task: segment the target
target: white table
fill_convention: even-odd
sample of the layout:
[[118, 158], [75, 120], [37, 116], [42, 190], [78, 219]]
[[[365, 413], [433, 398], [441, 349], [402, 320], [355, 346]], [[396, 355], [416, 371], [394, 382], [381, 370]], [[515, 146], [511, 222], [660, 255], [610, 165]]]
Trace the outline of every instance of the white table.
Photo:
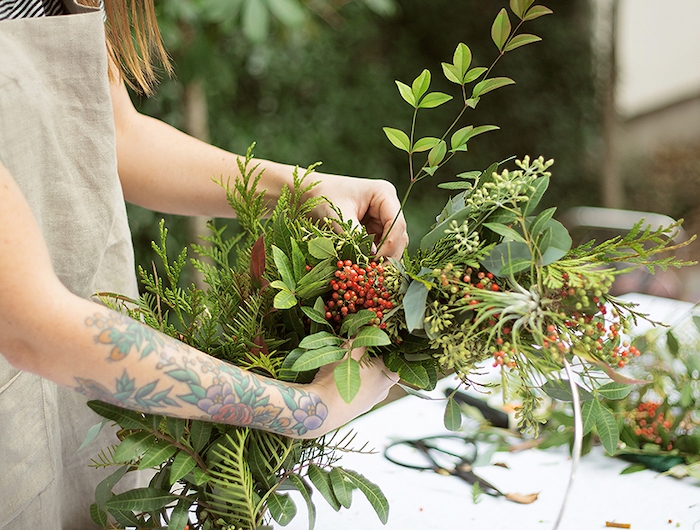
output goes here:
[[[552, 528], [558, 515], [569, 478], [571, 463], [566, 447], [543, 451], [534, 449], [515, 453], [496, 453], [491, 461], [507, 463], [508, 469], [492, 465], [476, 468], [476, 473], [506, 493], [539, 493], [539, 499], [528, 506], [482, 495], [479, 504], [473, 504], [470, 486], [458, 478], [441, 476], [429, 471], [419, 471], [403, 468], [389, 462], [382, 455], [383, 449], [394, 440], [448, 433], [442, 424], [443, 403], [407, 396], [357, 419], [349, 425], [357, 434], [357, 447], [367, 440], [377, 454], [350, 454], [343, 456], [342, 465], [358, 472], [379, 485], [390, 504], [389, 524], [383, 526], [364, 496], [356, 489], [350, 510], [333, 511], [318, 493], [314, 494], [317, 510], [316, 529], [321, 530], [443, 530], [450, 529], [489, 530], [543, 530]], [[618, 474], [630, 464], [622, 460], [605, 456], [601, 448], [596, 448], [582, 458], [568, 505], [559, 528], [563, 530], [592, 530], [605, 528], [606, 521], [631, 524], [632, 530], [652, 530], [675, 529], [700, 530], [700, 482], [689, 478], [678, 480], [649, 470], [627, 475]], [[645, 312], [662, 321], [690, 309], [691, 304], [636, 295], [628, 297], [641, 304]], [[300, 496], [295, 495], [298, 514], [286, 528], [290, 530], [308, 529], [306, 506]], [[452, 381], [441, 381], [443, 388]], [[437, 389], [433, 395], [442, 396]]]

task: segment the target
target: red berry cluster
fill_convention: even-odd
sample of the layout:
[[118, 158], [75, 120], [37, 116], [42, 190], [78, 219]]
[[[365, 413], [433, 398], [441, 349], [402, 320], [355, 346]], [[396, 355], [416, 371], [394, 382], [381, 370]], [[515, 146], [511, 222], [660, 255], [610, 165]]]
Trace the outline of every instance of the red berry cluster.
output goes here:
[[325, 301], [325, 318], [338, 327], [344, 317], [363, 309], [367, 309], [376, 313], [376, 317], [371, 323], [383, 329], [387, 326], [381, 321], [386, 311], [390, 310], [394, 307], [391, 299], [391, 295], [384, 286], [384, 269], [382, 265], [376, 262], [371, 262], [364, 268], [349, 260], [336, 262], [338, 270], [334, 273], [334, 278], [330, 280], [330, 285], [333, 290], [329, 300]]
[[[663, 411], [658, 411], [659, 404], [651, 402], [641, 402], [634, 411], [634, 419], [637, 425], [635, 432], [636, 435], [642, 437], [651, 442], [658, 444], [662, 443], [662, 439], [661, 435], [664, 434], [664, 438], [668, 439], [672, 422], [670, 418], [666, 418]], [[672, 442], [668, 442], [667, 450], [672, 450]]]

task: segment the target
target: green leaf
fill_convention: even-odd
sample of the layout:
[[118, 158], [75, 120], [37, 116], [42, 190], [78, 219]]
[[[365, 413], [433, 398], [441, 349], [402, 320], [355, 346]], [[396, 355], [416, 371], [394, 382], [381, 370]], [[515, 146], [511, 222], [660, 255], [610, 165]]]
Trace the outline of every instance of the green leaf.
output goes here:
[[502, 87], [516, 83], [512, 79], [505, 77], [496, 77], [492, 78], [486, 79], [476, 84], [474, 87], [472, 96], [473, 98], [480, 97], [487, 93]]
[[289, 524], [296, 514], [296, 506], [288, 494], [284, 494], [272, 493], [267, 499], [267, 506], [274, 520], [282, 526]]
[[475, 67], [468, 71], [464, 78], [464, 84], [470, 83], [474, 81], [486, 72], [489, 69], [485, 67]]
[[428, 154], [428, 164], [432, 167], [438, 166], [443, 160], [447, 152], [447, 148], [445, 140], [440, 140], [438, 144], [431, 149]]
[[700, 331], [700, 315], [693, 315], [692, 318], [692, 320], [697, 330]]
[[179, 442], [183, 435], [185, 430], [186, 422], [184, 419], [172, 417], [167, 417], [166, 420], [167, 431], [172, 437], [175, 441]]
[[326, 320], [324, 315], [319, 311], [313, 308], [306, 306], [301, 306], [301, 309], [308, 318], [314, 322], [325, 325], [329, 325], [328, 321]]
[[177, 449], [176, 447], [164, 441], [159, 441], [147, 450], [139, 463], [138, 469], [140, 470], [153, 468], [159, 466], [164, 462], [170, 458], [176, 453]]
[[293, 27], [302, 24], [306, 18], [306, 13], [297, 0], [266, 0], [271, 12], [280, 22], [286, 26]]
[[288, 478], [296, 487], [304, 499], [307, 505], [308, 515], [308, 521], [310, 530], [313, 530], [316, 518], [316, 509], [311, 497], [312, 492], [310, 487], [303, 478], [295, 474], [291, 474]]
[[343, 320], [340, 331], [340, 334], [350, 337], [354, 336], [361, 327], [366, 325], [376, 318], [376, 313], [373, 312], [367, 309], [363, 309], [356, 313], [347, 315]]
[[454, 65], [446, 62], [441, 63], [445, 77], [450, 81], [461, 86], [463, 78], [458, 68]]
[[89, 429], [84, 440], [78, 450], [78, 452], [88, 445], [94, 441], [108, 420], [104, 418], [101, 422], [94, 425]]
[[360, 388], [361, 383], [359, 363], [349, 355], [346, 360], [338, 364], [334, 370], [334, 379], [340, 395], [346, 403], [350, 403], [357, 394]]
[[623, 399], [628, 396], [633, 389], [633, 385], [627, 385], [615, 382], [611, 382], [604, 385], [597, 389], [597, 394], [598, 394], [607, 399], [616, 400]]
[[456, 131], [453, 135], [451, 139], [452, 151], [458, 151], [460, 150], [467, 151], [466, 144], [470, 139], [480, 134], [490, 131], [500, 129], [498, 126], [490, 125], [477, 126], [479, 127], [468, 126]]
[[498, 244], [491, 251], [481, 262], [484, 267], [495, 275], [501, 277], [525, 270], [531, 266], [532, 262], [532, 256], [528, 245], [520, 242], [511, 241]]
[[169, 480], [171, 485], [174, 484], [193, 470], [197, 466], [195, 459], [190, 455], [183, 451], [180, 451], [175, 457], [171, 466], [171, 468]]
[[413, 81], [412, 86], [412, 92], [416, 102], [420, 101], [423, 96], [429, 88], [431, 80], [431, 76], [430, 72], [425, 68], [422, 73]]
[[298, 301], [296, 296], [292, 292], [283, 289], [276, 294], [274, 299], [273, 304], [276, 309], [289, 309], [295, 306]]
[[388, 335], [381, 329], [375, 326], [368, 326], [361, 328], [353, 340], [352, 344], [353, 348], [377, 346], [383, 346], [391, 344], [391, 341]]
[[647, 469], [646, 465], [640, 463], [636, 463], [629, 466], [623, 469], [620, 473], [621, 475], [630, 474], [646, 470]]
[[315, 369], [330, 363], [341, 360], [347, 352], [346, 348], [328, 345], [317, 349], [308, 350], [297, 359], [292, 366], [292, 370], [300, 372]]
[[106, 503], [113, 496], [112, 489], [123, 477], [129, 469], [129, 465], [125, 465], [116, 470], [116, 471], [101, 481], [95, 489], [95, 499], [99, 508], [105, 512], [107, 508]]
[[472, 54], [468, 46], [463, 43], [459, 43], [457, 46], [453, 55], [453, 62], [454, 66], [457, 70], [459, 80], [457, 81], [458, 85], [463, 83], [467, 72], [471, 63], [472, 58]]
[[356, 488], [360, 490], [365, 496], [374, 509], [382, 524], [386, 524], [388, 520], [389, 510], [389, 505], [386, 498], [377, 485], [371, 482], [362, 475], [354, 471], [341, 468], [335, 468], [340, 470], [341, 474]]
[[444, 189], [455, 190], [469, 190], [473, 188], [473, 186], [471, 183], [460, 181], [455, 182], [450, 182], [442, 183], [438, 184], [438, 188]]
[[337, 254], [332, 240], [324, 237], [318, 237], [308, 241], [308, 252], [314, 257], [318, 259], [323, 259], [337, 256]]
[[150, 432], [140, 431], [132, 434], [125, 438], [116, 449], [114, 455], [114, 460], [117, 462], [130, 462], [137, 459], [155, 444], [156, 438]]
[[317, 349], [326, 346], [338, 346], [343, 343], [343, 339], [333, 334], [326, 331], [320, 331], [320, 332], [304, 337], [298, 346], [307, 349]]
[[136, 488], [115, 496], [107, 502], [107, 506], [108, 510], [114, 509], [124, 511], [138, 511], [149, 512], [158, 510], [175, 501], [178, 500], [178, 496], [170, 494], [168, 491], [152, 488]]
[[454, 399], [448, 398], [444, 414], [444, 422], [445, 428], [451, 431], [457, 431], [460, 429], [462, 422], [462, 415], [460, 407], [458, 403]]
[[334, 495], [340, 504], [346, 509], [350, 508], [352, 500], [352, 486], [349, 482], [345, 480], [345, 475], [341, 472], [339, 468], [333, 468], [330, 473], [330, 477]]
[[598, 401], [596, 400], [591, 402], [598, 410], [596, 420], [596, 428], [602, 444], [609, 455], [613, 455], [616, 451], [619, 439], [619, 430], [612, 412]]
[[402, 355], [394, 355], [389, 358], [387, 366], [390, 369], [398, 373], [402, 381], [406, 383], [417, 387], [421, 389], [428, 389], [431, 385], [431, 379], [425, 367], [421, 362], [408, 360]]
[[244, 35], [253, 43], [262, 43], [267, 38], [269, 31], [269, 11], [263, 4], [261, 0], [248, 0], [244, 3], [242, 18], [242, 26]]
[[413, 152], [421, 152], [426, 151], [431, 149], [439, 143], [441, 139], [434, 137], [425, 137], [420, 139], [414, 144], [413, 148]]
[[441, 92], [433, 92], [426, 95], [421, 101], [418, 108], [434, 108], [439, 106], [449, 101], [454, 98], [452, 96]]
[[545, 15], [552, 14], [552, 10], [544, 6], [536, 5], [531, 8], [527, 13], [523, 19], [525, 21], [530, 21]]
[[408, 136], [403, 131], [393, 128], [388, 127], [384, 127], [383, 130], [385, 134], [392, 144], [396, 147], [406, 152], [410, 152], [410, 141]]
[[673, 356], [677, 356], [679, 351], [679, 343], [672, 330], [670, 328], [666, 334], [666, 340], [669, 351]]
[[498, 223], [484, 223], [483, 226], [491, 230], [502, 237], [506, 238], [506, 240], [517, 241], [524, 243], [526, 242], [522, 235], [513, 229], [505, 225]]
[[198, 420], [193, 420], [190, 429], [190, 443], [196, 452], [200, 452], [209, 442], [213, 427], [212, 423]]
[[415, 280], [410, 283], [404, 297], [403, 304], [407, 326], [409, 333], [417, 329], [423, 329], [424, 317], [428, 292], [429, 290], [424, 283]]
[[148, 428], [148, 425], [144, 418], [137, 412], [125, 409], [114, 405], [99, 401], [88, 401], [87, 404], [96, 413], [106, 418], [115, 422], [125, 429], [137, 429]]
[[538, 42], [542, 40], [541, 38], [535, 35], [531, 34], [523, 34], [515, 36], [505, 47], [504, 51], [508, 52], [513, 50], [517, 48], [531, 43]]
[[108, 514], [97, 505], [97, 503], [93, 503], [90, 507], [90, 515], [92, 519], [96, 524], [102, 528], [107, 528], [109, 523]]
[[[572, 402], [573, 400], [569, 383], [565, 378], [561, 380], [551, 380], [546, 382], [541, 388], [548, 396], [554, 399], [565, 402]], [[576, 385], [579, 396], [581, 401], [586, 401], [593, 400], [594, 398], [593, 394], [578, 385]]]
[[306, 273], [306, 261], [304, 255], [300, 249], [297, 243], [294, 238], [290, 238], [290, 242], [292, 250], [292, 257], [293, 273], [294, 279], [297, 283]]
[[510, 35], [512, 27], [506, 9], [502, 8], [495, 19], [491, 29], [491, 34], [493, 42], [495, 43], [500, 52], [502, 51], [505, 43]]
[[526, 205], [524, 209], [524, 215], [528, 215], [532, 214], [539, 203], [543, 195], [547, 189], [549, 185], [549, 177], [544, 176], [535, 180], [532, 185], [535, 188]]
[[410, 87], [407, 85], [397, 80], [395, 82], [403, 99], [411, 105], [411, 106], [416, 107], [416, 99]]
[[510, 0], [510, 6], [512, 11], [518, 18], [522, 19], [527, 10], [534, 2], [534, 0]]
[[583, 436], [587, 435], [592, 430], [596, 423], [599, 411], [599, 408], [595, 405], [599, 402], [595, 400], [586, 401], [582, 403], [581, 410], [583, 426]]
[[189, 498], [181, 498], [171, 513], [167, 530], [184, 530], [189, 521], [189, 510], [194, 501]]
[[540, 247], [540, 251], [541, 257], [537, 263], [541, 266], [548, 265], [564, 257], [571, 248], [572, 244], [572, 240], [566, 228], [559, 222], [551, 218], [544, 226], [544, 230], [551, 230], [551, 238], [548, 242], [546, 248]]
[[308, 469], [308, 477], [316, 488], [332, 508], [337, 512], [341, 506], [333, 491], [330, 475], [331, 474], [313, 464], [311, 464]]
[[552, 207], [543, 211], [529, 224], [528, 229], [529, 233], [535, 238], [541, 233], [543, 229], [556, 211], [556, 207]]
[[272, 245], [273, 258], [281, 278], [291, 292], [296, 287], [296, 283], [294, 279], [292, 264], [287, 256], [281, 249], [274, 245]]

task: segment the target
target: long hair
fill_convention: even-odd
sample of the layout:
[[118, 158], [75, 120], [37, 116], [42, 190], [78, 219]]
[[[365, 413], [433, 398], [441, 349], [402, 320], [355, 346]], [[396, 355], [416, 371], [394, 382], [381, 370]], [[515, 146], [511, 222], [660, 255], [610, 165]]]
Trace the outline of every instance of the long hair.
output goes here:
[[[103, 0], [106, 14], [106, 32], [110, 57], [120, 72], [110, 72], [110, 76], [120, 75], [130, 87], [149, 95], [151, 94], [158, 80], [158, 75], [155, 64], [159, 63], [170, 75], [172, 71], [168, 55], [164, 48], [156, 17], [153, 0]], [[92, 5], [99, 4], [100, 0], [81, 0]]]

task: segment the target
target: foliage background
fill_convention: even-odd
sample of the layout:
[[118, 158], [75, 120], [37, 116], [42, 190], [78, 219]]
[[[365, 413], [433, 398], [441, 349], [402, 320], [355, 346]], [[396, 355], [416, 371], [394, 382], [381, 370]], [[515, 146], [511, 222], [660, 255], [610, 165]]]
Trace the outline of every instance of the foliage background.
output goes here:
[[[433, 89], [453, 92], [441, 75], [440, 62], [450, 60], [456, 44], [464, 41], [474, 52], [473, 65], [489, 65], [498, 52], [490, 38], [490, 25], [504, 2], [467, 0], [302, 0], [170, 0], [160, 3], [160, 21], [166, 43], [174, 62], [176, 78], [163, 80], [155, 98], [133, 98], [140, 111], [158, 117], [179, 128], [186, 128], [184, 103], [187, 87], [200, 82], [207, 99], [210, 142], [238, 154], [256, 141], [256, 157], [305, 166], [322, 160], [321, 171], [392, 180], [402, 195], [409, 183], [405, 157], [384, 138], [382, 126], [409, 129], [412, 109], [399, 97], [394, 80], [410, 83], [425, 67], [433, 72]], [[543, 207], [558, 205], [561, 212], [569, 206], [598, 203], [597, 160], [601, 147], [590, 39], [588, 1], [550, 0], [546, 4], [556, 14], [531, 22], [528, 31], [543, 37], [543, 41], [508, 54], [493, 73], [513, 78], [517, 84], [494, 92], [465, 117], [464, 125], [498, 124], [502, 129], [471, 141], [471, 151], [440, 172], [446, 181], [457, 172], [486, 168], [491, 162], [525, 154], [555, 159], [554, 176]], [[173, 243], [186, 246], [192, 238], [183, 219], [129, 206], [137, 263], [145, 265], [152, 261], [151, 241], [157, 239], [158, 219], [166, 217]], [[449, 195], [432, 181], [420, 184], [405, 210], [413, 245], [427, 231]], [[419, 134], [440, 136], [455, 114], [455, 101], [419, 116]]]

